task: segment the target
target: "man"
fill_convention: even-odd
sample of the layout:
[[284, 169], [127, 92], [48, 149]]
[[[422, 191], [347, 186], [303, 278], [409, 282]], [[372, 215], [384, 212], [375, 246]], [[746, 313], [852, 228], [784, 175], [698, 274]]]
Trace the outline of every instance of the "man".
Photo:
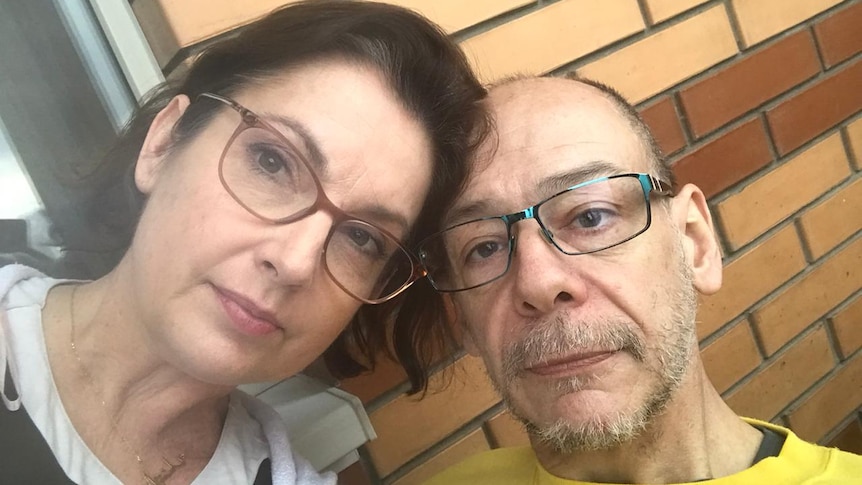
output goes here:
[[432, 479], [431, 484], [685, 483], [724, 478], [720, 484], [862, 483], [862, 457], [805, 443], [785, 428], [739, 417], [726, 405], [703, 371], [695, 330], [696, 292], [712, 294], [721, 287], [722, 261], [706, 199], [698, 186], [685, 185], [671, 195], [672, 175], [638, 114], [612, 89], [594, 83], [555, 78], [512, 80], [493, 88], [489, 100], [499, 137], [481, 150], [473, 178], [445, 218], [442, 231], [419, 246], [435, 288], [451, 292], [468, 352], [483, 358], [489, 374], [513, 415], [524, 423], [533, 445], [529, 448], [500, 449], [480, 454]]

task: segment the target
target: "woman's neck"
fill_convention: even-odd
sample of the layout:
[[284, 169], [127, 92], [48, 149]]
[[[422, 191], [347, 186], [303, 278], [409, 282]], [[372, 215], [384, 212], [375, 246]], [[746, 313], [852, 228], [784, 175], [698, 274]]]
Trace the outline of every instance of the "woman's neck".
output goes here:
[[209, 460], [217, 445], [226, 415], [231, 387], [202, 382], [184, 373], [161, 355], [158, 345], [145, 330], [136, 299], [130, 297], [129, 287], [116, 272], [87, 285], [62, 285], [51, 290], [43, 310], [43, 324], [49, 359], [57, 388], [70, 420], [89, 447], [118, 477], [141, 481], [137, 455], [141, 457], [145, 469], [153, 473], [164, 467], [163, 458], [175, 463], [181, 454], [187, 463], [173, 476], [177, 483], [184, 483], [183, 475], [189, 475], [192, 480]]

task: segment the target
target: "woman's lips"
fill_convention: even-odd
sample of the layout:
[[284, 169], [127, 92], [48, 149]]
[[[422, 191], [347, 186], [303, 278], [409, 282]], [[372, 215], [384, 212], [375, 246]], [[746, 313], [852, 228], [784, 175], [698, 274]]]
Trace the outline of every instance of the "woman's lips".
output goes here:
[[588, 367], [601, 363], [614, 355], [619, 351], [596, 351], [573, 354], [553, 359], [528, 367], [528, 371], [541, 376], [549, 376], [580, 373], [585, 371]]
[[251, 302], [241, 296], [225, 290], [220, 289], [216, 287], [215, 292], [217, 297], [229, 319], [239, 331], [245, 334], [253, 336], [260, 336], [268, 334], [281, 328], [274, 323], [274, 319], [261, 310]]

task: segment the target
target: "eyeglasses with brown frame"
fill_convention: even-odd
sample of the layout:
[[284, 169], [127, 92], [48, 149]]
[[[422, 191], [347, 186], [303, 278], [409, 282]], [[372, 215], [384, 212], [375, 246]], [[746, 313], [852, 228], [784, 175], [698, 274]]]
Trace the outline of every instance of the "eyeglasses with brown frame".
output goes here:
[[205, 98], [223, 103], [240, 115], [239, 125], [227, 141], [219, 163], [219, 177], [224, 188], [239, 205], [258, 218], [274, 224], [290, 224], [318, 211], [324, 211], [333, 218], [333, 223], [323, 245], [322, 258], [326, 272], [343, 291], [363, 303], [376, 304], [384, 302], [396, 296], [426, 273], [392, 233], [346, 213], [328, 199], [308, 157], [281, 131], [273, 127], [256, 114], [229, 98], [210, 93], [201, 93], [197, 99]]

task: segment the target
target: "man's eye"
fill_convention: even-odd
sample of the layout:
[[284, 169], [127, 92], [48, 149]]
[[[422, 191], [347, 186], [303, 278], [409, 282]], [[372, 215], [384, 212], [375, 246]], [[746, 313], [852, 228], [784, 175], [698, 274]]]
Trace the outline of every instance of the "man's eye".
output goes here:
[[603, 211], [596, 209], [590, 209], [578, 214], [575, 219], [575, 222], [582, 227], [589, 228], [596, 227], [601, 224], [605, 216]]
[[481, 261], [489, 258], [500, 252], [502, 248], [500, 243], [496, 241], [484, 241], [472, 247], [467, 254], [467, 260], [474, 262]]

